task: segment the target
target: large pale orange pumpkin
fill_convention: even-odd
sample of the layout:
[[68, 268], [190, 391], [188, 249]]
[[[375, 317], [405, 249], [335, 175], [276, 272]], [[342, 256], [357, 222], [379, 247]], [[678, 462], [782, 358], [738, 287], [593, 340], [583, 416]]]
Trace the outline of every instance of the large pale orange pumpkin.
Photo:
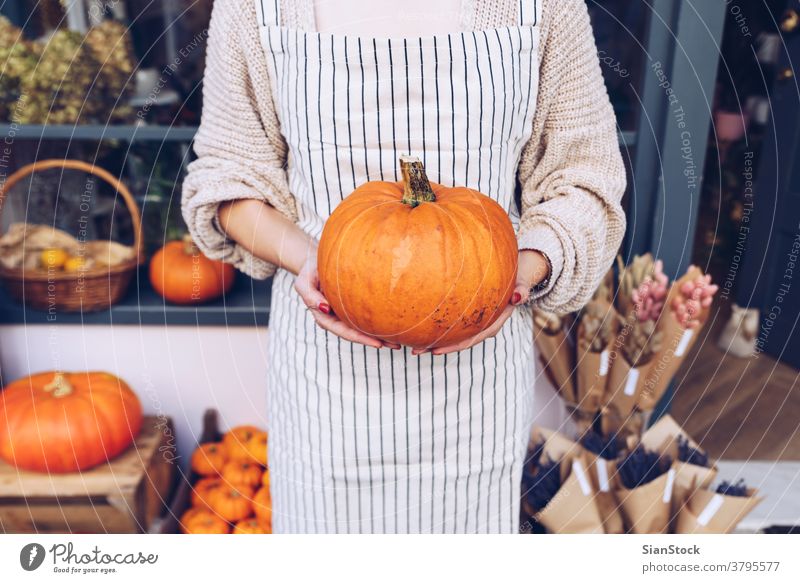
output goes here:
[[155, 291], [169, 301], [178, 304], [198, 304], [218, 298], [230, 290], [235, 279], [235, 270], [232, 265], [210, 259], [203, 255], [187, 235], [183, 240], [169, 242], [152, 256], [150, 267], [150, 282]]
[[20, 379], [9, 384], [0, 393], [0, 457], [19, 468], [39, 472], [66, 473], [90, 468], [117, 456], [128, 448], [140, 431], [142, 423], [142, 409], [139, 400], [127, 384], [116, 376], [103, 372], [44, 372]]
[[443, 346], [458, 342], [479, 333], [495, 321], [509, 302], [515, 284], [518, 252], [515, 234], [506, 211], [490, 198], [474, 190], [463, 187], [452, 188], [429, 183], [420, 160], [403, 156], [400, 161], [403, 182], [369, 182], [358, 188], [339, 204], [326, 222], [319, 244], [318, 267], [321, 288], [337, 316], [350, 326], [377, 338], [417, 348]]

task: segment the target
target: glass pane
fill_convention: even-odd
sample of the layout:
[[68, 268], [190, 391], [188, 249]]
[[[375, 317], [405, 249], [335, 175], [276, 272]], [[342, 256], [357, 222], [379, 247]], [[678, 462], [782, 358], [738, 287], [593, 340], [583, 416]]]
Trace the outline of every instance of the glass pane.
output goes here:
[[596, 40], [603, 74], [622, 131], [632, 131], [636, 129], [639, 109], [637, 95], [641, 88], [648, 24], [651, 14], [650, 7], [644, 2], [632, 2], [628, 0], [589, 0], [588, 6]]

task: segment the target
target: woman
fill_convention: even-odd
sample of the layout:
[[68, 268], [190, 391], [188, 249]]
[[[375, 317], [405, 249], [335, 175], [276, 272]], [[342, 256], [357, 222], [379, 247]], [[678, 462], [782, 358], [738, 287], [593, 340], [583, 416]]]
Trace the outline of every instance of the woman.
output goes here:
[[[212, 16], [205, 77], [203, 119], [194, 145], [198, 156], [184, 184], [183, 212], [195, 241], [208, 256], [228, 261], [258, 279], [275, 274], [270, 315], [268, 392], [274, 532], [516, 532], [518, 525], [520, 476], [533, 415], [534, 354], [530, 305], [559, 312], [576, 310], [588, 299], [611, 262], [623, 235], [625, 220], [619, 202], [626, 183], [613, 116], [599, 67], [586, 8], [581, 0], [449, 0], [435, 4], [418, 1], [217, 0]], [[370, 180], [398, 180], [398, 157], [406, 152], [422, 158], [432, 181], [478, 189], [504, 206], [519, 233], [519, 275], [511, 303], [492, 327], [464, 343], [427, 352], [391, 345], [349, 328], [333, 314], [317, 283], [316, 246], [325, 221], [337, 204], [360, 184]]]

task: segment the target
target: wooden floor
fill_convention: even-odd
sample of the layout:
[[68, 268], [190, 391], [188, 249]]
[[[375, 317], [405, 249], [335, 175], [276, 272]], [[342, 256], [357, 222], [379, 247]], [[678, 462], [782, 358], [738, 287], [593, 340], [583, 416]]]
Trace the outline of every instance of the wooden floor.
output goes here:
[[717, 339], [727, 320], [728, 308], [724, 306], [716, 308], [709, 323], [676, 377], [676, 394], [670, 412], [697, 441], [716, 459], [800, 460], [800, 372], [764, 354], [747, 359], [733, 357], [717, 348]]

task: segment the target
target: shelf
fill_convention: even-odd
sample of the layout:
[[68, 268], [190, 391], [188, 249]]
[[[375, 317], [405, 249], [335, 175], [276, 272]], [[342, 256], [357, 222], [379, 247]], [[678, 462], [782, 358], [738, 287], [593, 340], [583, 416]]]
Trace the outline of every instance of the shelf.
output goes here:
[[132, 283], [126, 296], [122, 301], [107, 310], [88, 313], [58, 313], [54, 319], [49, 312], [24, 308], [9, 297], [5, 289], [0, 286], [0, 324], [51, 325], [144, 325], [205, 326], [266, 326], [268, 322], [271, 291], [271, 280], [254, 280], [239, 273], [233, 288], [225, 298], [199, 306], [190, 307], [170, 305], [154, 292], [150, 286], [146, 269], [142, 268]]
[[43, 140], [119, 140], [127, 142], [142, 141], [167, 141], [188, 142], [192, 140], [197, 130], [197, 126], [118, 125], [26, 125], [0, 124], [0, 134], [8, 139]]

